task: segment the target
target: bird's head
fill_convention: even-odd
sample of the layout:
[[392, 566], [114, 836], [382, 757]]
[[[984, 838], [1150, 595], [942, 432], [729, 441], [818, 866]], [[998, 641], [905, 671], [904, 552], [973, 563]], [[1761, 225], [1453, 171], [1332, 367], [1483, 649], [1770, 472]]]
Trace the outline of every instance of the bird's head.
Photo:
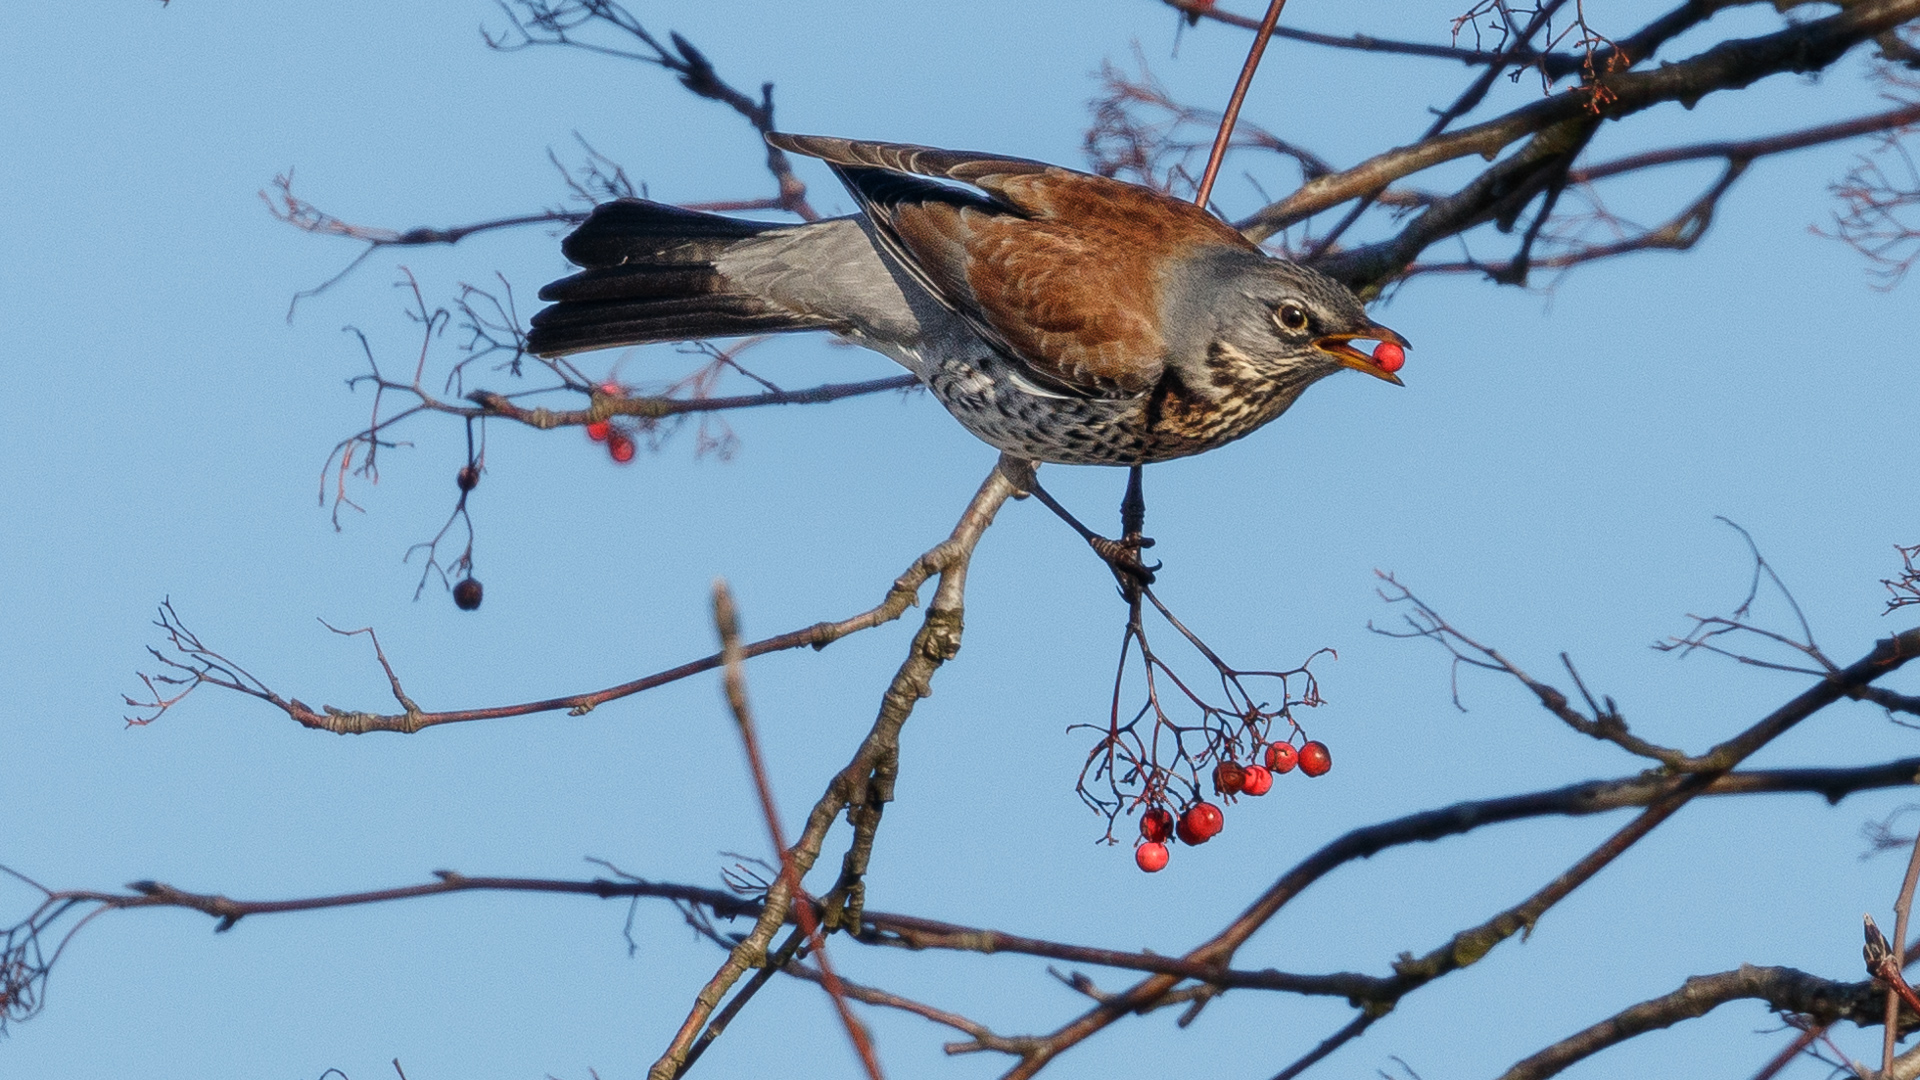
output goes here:
[[[1221, 347], [1272, 379], [1303, 384], [1348, 367], [1399, 386], [1402, 382], [1395, 374], [1407, 339], [1372, 320], [1353, 291], [1311, 268], [1251, 251], [1224, 248], [1195, 261], [1176, 305], [1184, 308], [1185, 321], [1205, 337], [1204, 347]], [[1370, 341], [1391, 345], [1386, 350], [1361, 348]]]

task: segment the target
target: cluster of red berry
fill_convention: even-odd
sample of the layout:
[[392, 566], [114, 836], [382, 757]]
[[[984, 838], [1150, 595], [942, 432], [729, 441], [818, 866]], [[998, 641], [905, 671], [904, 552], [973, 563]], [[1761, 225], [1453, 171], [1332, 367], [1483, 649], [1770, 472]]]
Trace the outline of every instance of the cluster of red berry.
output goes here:
[[[636, 446], [630, 434], [616, 426], [609, 420], [601, 420], [588, 423], [584, 428], [589, 440], [605, 443], [612, 460], [621, 465], [632, 461], [636, 452]], [[623, 397], [626, 391], [618, 383], [606, 382], [600, 388], [601, 393], [614, 397]]]
[[[1298, 748], [1284, 740], [1267, 745], [1263, 764], [1242, 764], [1226, 759], [1214, 768], [1213, 779], [1216, 792], [1229, 799], [1237, 795], [1262, 796], [1270, 791], [1276, 774], [1288, 773], [1296, 767], [1309, 778], [1323, 775], [1331, 769], [1331, 755], [1325, 744], [1313, 739]], [[1164, 868], [1171, 859], [1167, 841], [1174, 839], [1190, 846], [1205, 843], [1222, 830], [1225, 818], [1221, 808], [1203, 799], [1194, 801], [1176, 818], [1165, 806], [1152, 806], [1142, 814], [1140, 824], [1141, 841], [1135, 849], [1136, 865], [1150, 874]]]

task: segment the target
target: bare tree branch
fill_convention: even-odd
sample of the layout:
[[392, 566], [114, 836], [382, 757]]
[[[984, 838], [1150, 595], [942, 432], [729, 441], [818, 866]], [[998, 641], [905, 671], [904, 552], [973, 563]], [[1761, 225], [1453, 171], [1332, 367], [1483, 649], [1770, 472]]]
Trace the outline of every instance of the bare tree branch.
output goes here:
[[[773, 83], [763, 83], [758, 100], [727, 83], [704, 53], [676, 32], [668, 35], [670, 45], [663, 45], [639, 20], [613, 0], [501, 0], [498, 5], [511, 24], [508, 30], [498, 34], [482, 29], [487, 46], [505, 52], [540, 46], [566, 47], [660, 67], [674, 74], [683, 87], [697, 96], [724, 104], [745, 119], [761, 137], [774, 131]], [[767, 168], [775, 179], [779, 193], [768, 203], [754, 204], [786, 210], [809, 222], [820, 218], [808, 201], [805, 184], [795, 175], [786, 153], [762, 141]], [[607, 28], [638, 43], [641, 51], [604, 45], [579, 35], [588, 28]]]
[[[761, 918], [768, 910], [765, 897], [706, 887], [651, 881], [628, 874], [585, 880], [502, 877], [440, 870], [431, 883], [287, 900], [236, 900], [217, 893], [195, 893], [155, 881], [133, 882], [126, 892], [50, 889], [22, 878], [44, 897], [38, 909], [0, 939], [0, 971], [10, 972], [0, 992], [9, 995], [12, 1020], [23, 1019], [37, 1009], [37, 990], [52, 968], [52, 959], [36, 951], [65, 915], [85, 909], [85, 920], [107, 911], [167, 908], [198, 911], [217, 920], [216, 930], [225, 931], [247, 917], [401, 901], [472, 891], [515, 892], [587, 896], [603, 899], [658, 898], [702, 908], [721, 918]], [[861, 943], [912, 949], [1022, 955], [1199, 980], [1220, 987], [1339, 997], [1389, 1007], [1402, 991], [1396, 978], [1350, 973], [1315, 975], [1236, 969], [1194, 958], [1071, 944], [898, 913], [845, 910], [840, 921]], [[1356, 829], [1333, 841], [1287, 873], [1302, 889], [1341, 864], [1373, 856], [1396, 846], [1430, 842], [1493, 825], [1551, 815], [1581, 816], [1649, 805], [1675, 791], [1683, 778], [1644, 774], [1501, 798], [1465, 802]], [[1717, 779], [1701, 793], [1706, 796], [1811, 793], [1835, 804], [1852, 793], [1920, 784], [1920, 756], [1853, 768], [1735, 771]], [[831, 893], [824, 899], [803, 898], [827, 920], [836, 901]], [[1022, 1038], [1008, 1043], [1029, 1050], [1040, 1042]], [[791, 925], [799, 918], [791, 909], [782, 920]]]
[[[1281, 26], [1275, 30], [1275, 35], [1286, 39], [1338, 49], [1449, 60], [1473, 66], [1519, 63], [1526, 67], [1537, 67], [1555, 80], [1577, 72], [1583, 66], [1584, 56], [1571, 53], [1536, 52], [1530, 48], [1513, 51], [1472, 49], [1382, 38], [1370, 34], [1332, 35]], [[1260, 21], [1220, 10], [1211, 0], [1160, 0], [1191, 18], [1210, 20], [1248, 30], [1257, 30]]]
[[[1558, 95], [1517, 108], [1502, 116], [1378, 155], [1352, 168], [1310, 180], [1296, 192], [1236, 224], [1251, 237], [1262, 240], [1318, 211], [1376, 192], [1413, 173], [1471, 154], [1493, 157], [1519, 139], [1531, 139], [1526, 148], [1496, 163], [1459, 192], [1424, 210], [1394, 238], [1322, 258], [1322, 268], [1352, 283], [1372, 288], [1404, 271], [1428, 245], [1516, 208], [1558, 175], [1566, 176], [1570, 160], [1584, 145], [1594, 119], [1617, 119], [1670, 100], [1690, 104], [1711, 93], [1740, 88], [1776, 73], [1817, 70], [1830, 64], [1849, 49], [1920, 16], [1920, 0], [1866, 0], [1827, 17], [1800, 22], [1770, 35], [1724, 41], [1690, 58], [1652, 69], [1599, 74], [1590, 82], [1594, 95]], [[1618, 53], [1639, 62], [1658, 44], [1710, 13], [1690, 5], [1618, 43]]]
[[1639, 1003], [1513, 1065], [1499, 1080], [1543, 1080], [1602, 1050], [1645, 1033], [1699, 1017], [1728, 1002], [1749, 999], [1764, 1001], [1770, 1008], [1804, 1014], [1826, 1024], [1843, 1018], [1864, 1026], [1876, 1022], [1877, 997], [1870, 982], [1840, 983], [1790, 968], [1743, 965], [1737, 970], [1688, 978], [1680, 988], [1667, 995]]
[[[1636, 819], [1532, 895], [1419, 957], [1408, 956], [1395, 963], [1397, 998], [1478, 961], [1502, 941], [1532, 926], [1550, 909], [1739, 763], [1810, 715], [1846, 695], [1849, 688], [1870, 683], [1920, 655], [1920, 627], [1879, 641], [1868, 654], [1807, 690], [1753, 726], [1701, 756], [1703, 771], [1682, 776], [1672, 789], [1651, 802]], [[1008, 1080], [1026, 1080], [1053, 1058], [1135, 1010], [1149, 1005], [1177, 984], [1178, 976], [1154, 975], [1048, 1035], [1039, 1050], [1006, 1073]], [[1250, 905], [1227, 929], [1185, 954], [1186, 959], [1223, 965], [1245, 941], [1313, 880], [1344, 858], [1316, 856], [1282, 877]]]

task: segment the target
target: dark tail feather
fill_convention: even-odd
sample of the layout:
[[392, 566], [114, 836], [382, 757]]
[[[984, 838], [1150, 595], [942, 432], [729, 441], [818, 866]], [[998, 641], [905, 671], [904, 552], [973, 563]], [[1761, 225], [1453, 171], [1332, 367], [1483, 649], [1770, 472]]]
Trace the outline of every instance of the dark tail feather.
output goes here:
[[790, 309], [743, 290], [715, 269], [713, 261], [735, 245], [782, 226], [741, 221], [640, 200], [624, 199], [601, 205], [562, 243], [562, 252], [584, 271], [542, 288], [539, 298], [557, 302], [532, 316], [528, 350], [548, 356], [643, 343], [835, 328], [830, 320]]

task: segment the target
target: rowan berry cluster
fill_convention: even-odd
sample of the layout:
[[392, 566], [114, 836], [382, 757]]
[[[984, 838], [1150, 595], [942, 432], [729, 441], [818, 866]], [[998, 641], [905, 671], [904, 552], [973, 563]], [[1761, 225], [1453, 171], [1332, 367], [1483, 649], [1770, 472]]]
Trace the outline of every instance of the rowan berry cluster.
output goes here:
[[[1266, 746], [1263, 756], [1264, 764], [1223, 759], [1215, 765], [1212, 776], [1215, 793], [1228, 803], [1238, 796], [1263, 796], [1271, 790], [1276, 776], [1296, 769], [1308, 777], [1322, 776], [1331, 769], [1331, 754], [1323, 742], [1311, 740], [1296, 748], [1291, 741], [1276, 741]], [[1225, 813], [1218, 805], [1197, 797], [1176, 816], [1166, 805], [1151, 805], [1140, 815], [1140, 839], [1135, 849], [1136, 864], [1149, 874], [1165, 868], [1170, 860], [1170, 840], [1191, 846], [1203, 844], [1222, 831]]]

